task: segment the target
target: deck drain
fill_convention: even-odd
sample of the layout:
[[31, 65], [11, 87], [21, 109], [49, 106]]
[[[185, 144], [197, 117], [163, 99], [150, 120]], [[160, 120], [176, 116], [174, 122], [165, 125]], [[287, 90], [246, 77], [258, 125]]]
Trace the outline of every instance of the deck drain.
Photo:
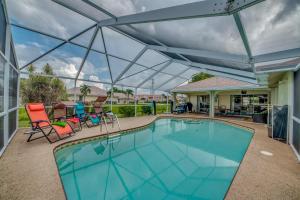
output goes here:
[[266, 151], [262, 150], [261, 152], [260, 150], [260, 153], [266, 156], [273, 156], [273, 153]]

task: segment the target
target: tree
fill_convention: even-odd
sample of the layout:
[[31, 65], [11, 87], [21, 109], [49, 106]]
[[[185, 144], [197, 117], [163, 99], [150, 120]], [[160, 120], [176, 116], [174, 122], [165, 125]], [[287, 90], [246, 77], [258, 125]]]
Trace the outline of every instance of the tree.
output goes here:
[[48, 63], [43, 68], [41, 73], [35, 73], [36, 68], [32, 65], [29, 66], [27, 70], [29, 74], [27, 79], [22, 78], [20, 84], [20, 95], [23, 103], [42, 102], [46, 105], [51, 105], [51, 103], [63, 100], [67, 100], [67, 94], [65, 85], [63, 81], [58, 78], [52, 77], [46, 77], [41, 74], [49, 75], [53, 76], [54, 74], [52, 68]]
[[[124, 91], [117, 88], [118, 87], [113, 87], [113, 93], [124, 93]], [[111, 89], [107, 92], [109, 96], [111, 93]]]
[[83, 99], [83, 101], [85, 101], [85, 97], [89, 94], [91, 93], [91, 91], [90, 86], [83, 84], [85, 85], [81, 85], [80, 87], [80, 91], [82, 95]]
[[208, 78], [210, 78], [214, 76], [209, 74], [208, 74], [201, 72], [196, 74], [195, 73], [192, 77], [192, 81], [191, 79], [190, 83], [199, 81], [204, 80]]
[[129, 102], [129, 96], [132, 95], [133, 95], [133, 90], [129, 89], [126, 89], [125, 92], [127, 94], [128, 104]]

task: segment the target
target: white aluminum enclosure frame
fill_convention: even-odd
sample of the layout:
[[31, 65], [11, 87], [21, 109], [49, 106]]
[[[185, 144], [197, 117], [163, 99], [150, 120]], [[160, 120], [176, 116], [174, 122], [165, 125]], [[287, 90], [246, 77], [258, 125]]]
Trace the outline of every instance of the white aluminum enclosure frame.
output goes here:
[[[9, 108], [9, 98], [10, 76], [10, 70], [11, 70], [15, 71], [18, 75], [17, 84], [17, 94], [19, 94], [20, 74], [20, 70], [19, 72], [18, 66], [14, 66], [14, 64], [10, 62], [10, 57], [11, 52], [12, 52], [15, 59], [16, 59], [15, 49], [14, 48], [14, 44], [12, 40], [11, 29], [8, 23], [8, 16], [5, 2], [1, 0], [0, 3], [4, 9], [4, 13], [6, 20], [5, 48], [5, 52], [0, 52], [0, 59], [4, 60], [4, 91], [3, 100], [4, 108], [3, 112], [0, 112], [0, 117], [3, 118], [3, 121], [4, 145], [2, 149], [0, 149], [0, 156], [1, 156], [10, 142], [13, 137], [16, 133], [18, 129], [18, 121], [19, 95], [17, 97], [16, 106]], [[15, 123], [16, 128], [9, 136], [9, 114], [13, 112], [16, 112], [16, 116]], [[0, 10], [1, 13], [3, 11], [1, 10]], [[17, 60], [16, 63], [18, 65]]]
[[[52, 0], [52, 2], [64, 7], [80, 15], [93, 21], [92, 25], [66, 39], [47, 33], [42, 30], [38, 30], [22, 25], [13, 23], [9, 21], [6, 5], [7, 0], [0, 0], [4, 8], [7, 24], [9, 24], [6, 29], [6, 48], [4, 53], [0, 53], [0, 55], [5, 61], [4, 92], [4, 112], [0, 112], [0, 117], [4, 118], [5, 147], [9, 143], [8, 132], [8, 119], [9, 113], [16, 111], [19, 106], [9, 109], [9, 69], [16, 70], [19, 75], [27, 72], [19, 72], [35, 62], [59, 48], [68, 43], [86, 49], [86, 52], [75, 77], [55, 76], [64, 79], [74, 80], [75, 86], [78, 81], [85, 81], [95, 83], [102, 83], [112, 86], [124, 86], [134, 88], [136, 92], [138, 88], [153, 89], [158, 90], [171, 81], [178, 78], [188, 81], [187, 77], [182, 77], [181, 74], [191, 69], [195, 69], [199, 71], [218, 76], [222, 76], [252, 83], [257, 84], [257, 75], [269, 72], [273, 72], [289, 70], [299, 70], [300, 64], [293, 68], [284, 68], [284, 65], [280, 69], [256, 72], [255, 67], [255, 63], [260, 63], [284, 59], [300, 57], [300, 47], [296, 48], [258, 55], [253, 55], [250, 42], [242, 20], [239, 13], [244, 9], [264, 1], [265, 0], [217, 0], [213, 1], [209, 0], [174, 6], [118, 17], [107, 10], [94, 3], [90, 0], [81, 0], [83, 4], [92, 7], [96, 10], [108, 16], [110, 18], [99, 21], [93, 17], [78, 8], [72, 7], [72, 1], [64, 0]], [[219, 16], [232, 16], [247, 55], [238, 55], [198, 49], [179, 48], [174, 46], [169, 46], [156, 39], [148, 34], [135, 29], [136, 32], [148, 38], [154, 43], [148, 44], [121, 30], [118, 26], [122, 25], [134, 29], [133, 24], [179, 20], [198, 18], [216, 17]], [[25, 30], [30, 31], [61, 41], [59, 44], [43, 53], [30, 61], [23, 66], [14, 66], [10, 61], [10, 52], [12, 38], [11, 33], [11, 26], [17, 27]], [[105, 55], [108, 66], [111, 82], [103, 81], [96, 81], [79, 78], [83, 68], [98, 32], [101, 32], [104, 51], [92, 50]], [[153, 50], [158, 53], [163, 55], [170, 60], [160, 63], [164, 66], [156, 71], [134, 87], [126, 84], [120, 84], [120, 81], [133, 76], [123, 77], [137, 62], [144, 54], [148, 50]], [[108, 28], [121, 34], [125, 37], [133, 39], [144, 45], [144, 46], [132, 60], [122, 58], [117, 55], [113, 55], [108, 52], [106, 43], [103, 32], [103, 28]], [[224, 62], [233, 62], [242, 65], [240, 69], [233, 67], [227, 67], [215, 65], [209, 65], [203, 62], [190, 60], [188, 55]], [[125, 61], [129, 63], [114, 80], [112, 74], [112, 68], [108, 57], [113, 57]], [[145, 83], [154, 78], [161, 73], [171, 75], [172, 78], [165, 80], [155, 88], [146, 88]], [[88, 47], [74, 43], [72, 40], [95, 28], [95, 31], [89, 42]], [[180, 71], [174, 75], [162, 71], [172, 63], [180, 63], [188, 67], [186, 70]], [[149, 67], [142, 63], [138, 63], [147, 70], [153, 70], [153, 66]], [[251, 65], [252, 71], [243, 70], [245, 65]], [[175, 54], [178, 58], [174, 58], [169, 54]], [[140, 71], [133, 75], [138, 75], [144, 71]], [[19, 92], [19, 80], [18, 81], [18, 94]], [[169, 87], [166, 91], [170, 91]], [[15, 54], [13, 46], [13, 53]]]
[[[88, 50], [82, 62], [75, 78], [75, 83], [79, 80], [90, 82], [90, 80], [79, 79], [79, 75], [87, 58], [89, 52], [95, 38], [92, 37], [88, 48], [70, 41], [95, 27], [102, 32], [102, 27], [109, 27], [113, 30], [117, 31], [127, 37], [131, 37], [119, 30], [116, 26], [121, 25], [125, 25], [129, 27], [133, 24], [183, 19], [198, 18], [232, 15], [242, 39], [247, 55], [243, 56], [224, 53], [219, 53], [210, 51], [191, 49], [185, 49], [173, 47], [169, 47], [156, 40], [160, 45], [152, 45], [144, 44], [145, 48], [141, 50], [134, 60], [127, 60], [114, 55], [110, 55], [106, 50], [104, 38], [102, 38], [104, 44], [105, 52], [98, 52], [105, 54], [111, 78], [111, 83], [100, 81], [91, 81], [99, 83], [118, 85], [118, 81], [123, 80], [122, 76], [131, 68], [147, 49], [151, 49], [160, 52], [165, 52], [174, 53], [183, 59], [181, 60], [167, 57], [186, 66], [199, 69], [201, 71], [215, 75], [227, 77], [252, 83], [257, 83], [255, 71], [254, 63], [270, 61], [279, 58], [281, 59], [299, 56], [300, 48], [256, 56], [252, 56], [251, 48], [241, 19], [238, 12], [265, 0], [251, 0], [247, 1], [239, 0], [230, 1], [226, 0], [218, 0], [217, 2], [207, 1], [203, 1], [168, 7], [135, 14], [118, 17], [96, 4], [89, 0], [82, 0], [82, 3], [92, 7], [102, 13], [103, 13], [111, 18], [99, 21], [75, 7], [70, 2], [63, 0], [51, 0], [54, 2], [85, 17], [91, 19], [96, 23], [93, 26], [89, 27], [73, 36], [68, 39], [64, 39], [47, 33], [24, 26], [12, 23], [11, 25], [41, 34], [62, 41], [59, 45], [49, 50], [20, 68], [23, 69], [51, 52], [67, 43], [79, 46]], [[254, 72], [220, 66], [212, 65], [208, 65], [204, 63], [190, 61], [181, 54], [198, 56], [223, 61], [229, 61], [252, 66]], [[111, 67], [107, 56], [112, 56], [129, 62], [128, 66], [121, 72], [114, 81], [111, 74]], [[72, 79], [71, 77], [59, 77], [64, 78]], [[174, 79], [179, 76], [172, 75]], [[123, 84], [121, 86], [127, 86]]]

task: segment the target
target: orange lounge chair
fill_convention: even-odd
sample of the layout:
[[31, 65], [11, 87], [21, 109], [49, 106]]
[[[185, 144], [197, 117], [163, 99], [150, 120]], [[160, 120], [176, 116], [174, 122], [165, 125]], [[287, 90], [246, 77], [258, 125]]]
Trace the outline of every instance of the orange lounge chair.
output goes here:
[[[26, 142], [28, 142], [44, 137], [51, 143], [55, 142], [59, 140], [64, 139], [71, 136], [74, 131], [71, 126], [67, 123], [64, 127], [56, 125], [51, 124], [45, 109], [44, 104], [40, 103], [29, 103], [25, 105], [26, 111], [31, 123], [32, 131], [29, 133], [30, 135]], [[55, 132], [58, 138], [57, 140], [53, 141], [50, 140], [49, 136], [53, 131]], [[40, 132], [44, 135], [43, 136], [37, 137], [32, 139], [32, 136], [37, 133], [41, 133]], [[50, 129], [50, 131], [46, 133], [46, 129]]]

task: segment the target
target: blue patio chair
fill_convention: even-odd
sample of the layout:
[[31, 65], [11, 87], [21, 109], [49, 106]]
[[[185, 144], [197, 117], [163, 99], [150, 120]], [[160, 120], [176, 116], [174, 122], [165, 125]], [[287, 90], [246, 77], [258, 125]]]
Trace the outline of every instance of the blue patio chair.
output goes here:
[[[82, 102], [78, 102], [75, 106], [75, 111], [76, 115], [80, 120], [80, 122], [84, 124], [88, 127], [90, 127], [95, 126], [100, 124], [100, 120], [98, 116], [97, 115], [89, 114], [85, 112], [85, 107], [83, 103]], [[90, 120], [91, 124], [87, 122], [89, 122]]]
[[185, 113], [187, 109], [186, 106], [187, 105], [180, 105], [176, 106], [176, 107], [174, 111], [175, 112], [178, 114]]

